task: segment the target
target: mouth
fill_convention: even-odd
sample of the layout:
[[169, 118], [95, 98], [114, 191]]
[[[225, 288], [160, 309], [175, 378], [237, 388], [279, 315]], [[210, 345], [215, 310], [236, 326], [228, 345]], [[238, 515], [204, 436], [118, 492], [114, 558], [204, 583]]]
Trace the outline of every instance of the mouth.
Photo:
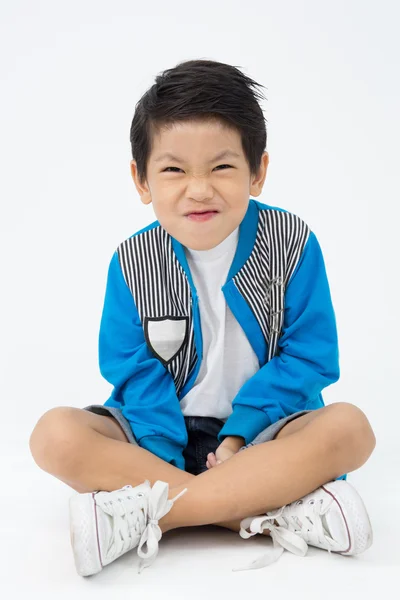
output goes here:
[[208, 210], [210, 211], [199, 211], [186, 214], [186, 217], [191, 220], [201, 222], [210, 220], [218, 214], [219, 214], [218, 211]]
[[185, 212], [185, 216], [187, 216], [191, 214], [203, 214], [209, 212], [220, 212], [216, 209], [204, 209], [195, 211], [190, 211], [186, 213]]

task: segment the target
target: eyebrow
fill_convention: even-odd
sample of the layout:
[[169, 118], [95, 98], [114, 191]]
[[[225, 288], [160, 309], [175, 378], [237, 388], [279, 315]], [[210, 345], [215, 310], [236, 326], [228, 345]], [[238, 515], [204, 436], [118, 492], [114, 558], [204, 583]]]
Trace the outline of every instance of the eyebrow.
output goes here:
[[[209, 161], [210, 162], [214, 162], [228, 156], [236, 157], [240, 157], [241, 156], [237, 153], [231, 150], [225, 150], [219, 154]], [[159, 162], [163, 160], [163, 159], [167, 159], [178, 162], [184, 162], [184, 160], [177, 157], [168, 152], [157, 157], [154, 162]]]

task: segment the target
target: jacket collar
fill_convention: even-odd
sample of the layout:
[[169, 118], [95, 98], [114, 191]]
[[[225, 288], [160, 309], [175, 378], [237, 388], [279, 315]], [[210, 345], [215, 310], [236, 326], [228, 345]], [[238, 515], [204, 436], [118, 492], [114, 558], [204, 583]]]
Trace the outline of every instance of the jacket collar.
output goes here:
[[[241, 269], [251, 254], [255, 243], [257, 233], [258, 221], [258, 214], [259, 210], [256, 201], [250, 198], [246, 213], [242, 221], [239, 226], [239, 236], [236, 251], [230, 269], [228, 273], [226, 283], [232, 279]], [[184, 250], [184, 246], [175, 238], [171, 236], [173, 250], [187, 277], [192, 291], [196, 289], [195, 288]]]

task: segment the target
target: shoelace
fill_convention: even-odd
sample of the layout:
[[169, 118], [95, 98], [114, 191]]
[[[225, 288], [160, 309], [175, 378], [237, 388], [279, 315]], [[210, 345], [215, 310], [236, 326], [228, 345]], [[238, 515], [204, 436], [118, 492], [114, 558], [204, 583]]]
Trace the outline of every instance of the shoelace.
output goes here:
[[[321, 498], [317, 504], [314, 499], [305, 503], [301, 500], [281, 508], [275, 512], [268, 512], [264, 515], [249, 517], [242, 520], [239, 535], [245, 539], [262, 532], [266, 529], [270, 530], [270, 535], [273, 541], [273, 547], [271, 551], [254, 560], [246, 566], [231, 569], [235, 571], [260, 568], [270, 565], [280, 557], [285, 549], [299, 556], [305, 556], [308, 549], [308, 543], [316, 543], [330, 552], [333, 541], [328, 537], [324, 529], [321, 518], [329, 509], [331, 502], [326, 502]], [[249, 526], [250, 532], [246, 531]], [[276, 525], [275, 520], [280, 524]]]
[[[119, 498], [115, 501], [101, 501], [101, 508], [113, 518], [113, 528], [112, 543], [105, 554], [109, 558], [114, 557], [132, 549], [138, 536], [141, 536], [137, 552], [141, 559], [138, 572], [141, 573], [144, 568], [150, 566], [154, 561], [158, 553], [158, 543], [162, 535], [158, 522], [164, 515], [168, 513], [174, 502], [187, 491], [187, 487], [171, 500], [168, 499], [168, 483], [156, 481], [147, 497], [141, 492], [135, 496], [127, 496]], [[147, 552], [142, 551], [142, 547], [147, 541]], [[124, 486], [123, 491], [132, 486]]]
[[[168, 513], [175, 501], [187, 491], [187, 487], [183, 490], [171, 500], [168, 499], [168, 483], [160, 481], [156, 481], [151, 490], [148, 497], [148, 520], [141, 536], [137, 551], [138, 556], [142, 559], [140, 560], [138, 572], [141, 573], [143, 569], [150, 566], [156, 558], [158, 553], [158, 542], [161, 538], [162, 534], [161, 529], [158, 524], [159, 519]], [[144, 543], [147, 543], [147, 553], [142, 550]]]

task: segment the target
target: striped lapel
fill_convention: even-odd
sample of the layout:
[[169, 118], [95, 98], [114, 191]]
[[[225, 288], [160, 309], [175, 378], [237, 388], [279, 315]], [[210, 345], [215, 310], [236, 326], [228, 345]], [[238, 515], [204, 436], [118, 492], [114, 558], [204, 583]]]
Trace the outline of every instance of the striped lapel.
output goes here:
[[[128, 238], [117, 249], [124, 278], [132, 294], [144, 330], [147, 343], [154, 353], [163, 363], [172, 375], [178, 395], [194, 369], [198, 359], [195, 343], [192, 304], [193, 283], [182, 245], [157, 223]], [[268, 348], [268, 361], [276, 355], [283, 324], [285, 289], [297, 265], [310, 233], [308, 226], [298, 217], [286, 211], [250, 200], [248, 211], [240, 227], [238, 247], [228, 276], [250, 307], [261, 329]]]

